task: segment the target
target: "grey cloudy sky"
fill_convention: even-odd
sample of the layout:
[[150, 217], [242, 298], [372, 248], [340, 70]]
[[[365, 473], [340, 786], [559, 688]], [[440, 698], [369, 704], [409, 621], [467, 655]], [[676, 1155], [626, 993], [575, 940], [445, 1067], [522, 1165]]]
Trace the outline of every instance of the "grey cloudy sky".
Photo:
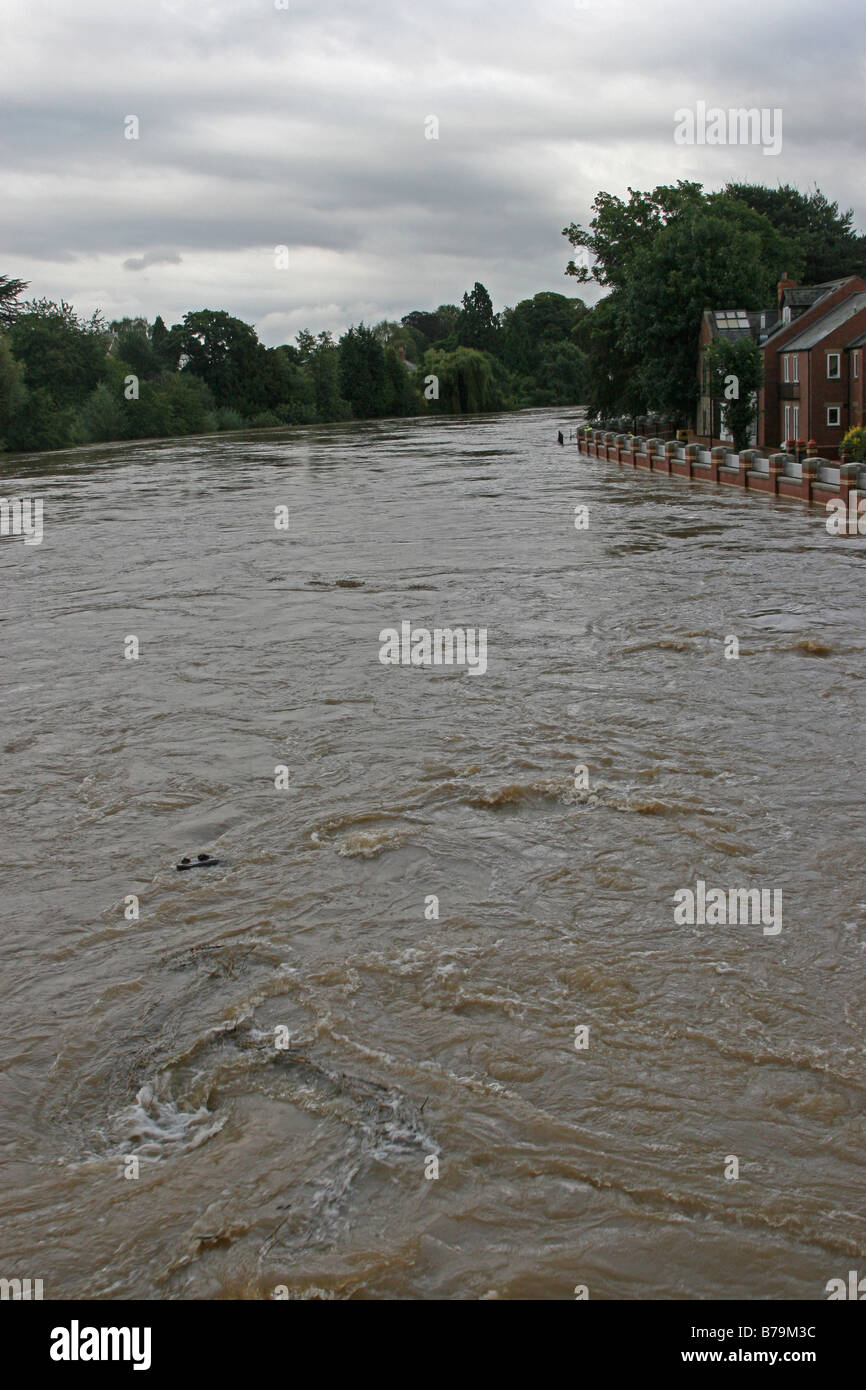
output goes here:
[[[562, 275], [570, 250], [560, 231], [570, 220], [588, 221], [592, 196], [689, 178], [717, 188], [730, 178], [821, 188], [866, 227], [863, 153], [866, 27], [862, 0], [839, 0], [830, 8], [802, 0], [730, 0], [714, 5], [682, 0], [299, 0], [145, 0], [5, 0], [0, 55], [0, 272], [31, 280], [30, 294], [69, 299], [80, 309], [178, 320], [188, 308], [224, 308], [253, 323], [267, 345], [291, 340], [300, 328], [335, 330], [457, 300], [480, 278], [499, 308], [544, 289], [597, 298]], [[674, 112], [701, 102], [720, 107], [781, 108], [784, 117], [782, 153], [766, 157], [759, 146], [676, 145]], [[290, 247], [288, 270], [274, 265], [277, 245]], [[123, 122], [134, 114], [141, 138], [126, 140]], [[438, 117], [439, 139], [424, 138], [427, 117]]]

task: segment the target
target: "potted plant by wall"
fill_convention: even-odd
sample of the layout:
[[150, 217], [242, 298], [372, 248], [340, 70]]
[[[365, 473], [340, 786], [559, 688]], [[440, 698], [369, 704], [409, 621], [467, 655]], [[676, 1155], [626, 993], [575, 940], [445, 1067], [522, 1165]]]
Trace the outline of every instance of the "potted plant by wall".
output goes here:
[[850, 428], [843, 437], [841, 445], [843, 461], [848, 461], [862, 463], [866, 462], [866, 426], [858, 425]]

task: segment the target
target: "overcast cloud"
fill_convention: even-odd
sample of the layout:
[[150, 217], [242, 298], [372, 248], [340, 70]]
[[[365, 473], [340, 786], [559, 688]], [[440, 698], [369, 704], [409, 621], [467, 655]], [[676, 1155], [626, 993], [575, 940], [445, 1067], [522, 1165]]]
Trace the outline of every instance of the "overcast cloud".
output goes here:
[[[841, 0], [832, 7], [769, 0], [700, 5], [691, 0], [415, 0], [291, 0], [283, 10], [272, 0], [74, 0], [5, 0], [0, 54], [1, 272], [29, 280], [33, 296], [64, 297], [86, 314], [99, 307], [108, 318], [140, 314], [176, 322], [189, 308], [224, 308], [255, 325], [267, 345], [291, 340], [300, 328], [333, 330], [458, 300], [477, 278], [487, 284], [497, 309], [544, 289], [597, 298], [562, 275], [571, 251], [560, 230], [571, 220], [587, 222], [594, 193], [693, 178], [714, 189], [731, 178], [821, 188], [866, 227], [862, 148], [866, 67], [862, 0]], [[781, 108], [784, 144], [778, 157], [766, 157], [759, 146], [677, 146], [673, 112], [700, 102], [719, 107]], [[276, 268], [274, 248], [289, 247], [288, 269]], [[429, 116], [439, 119], [439, 139], [424, 138]], [[139, 139], [124, 138], [129, 116], [139, 120]]]

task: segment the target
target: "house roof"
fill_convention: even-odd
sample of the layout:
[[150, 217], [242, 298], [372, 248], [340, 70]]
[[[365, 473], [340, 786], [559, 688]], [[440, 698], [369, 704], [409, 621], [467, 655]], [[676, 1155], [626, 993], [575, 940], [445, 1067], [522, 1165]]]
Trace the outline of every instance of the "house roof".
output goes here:
[[[852, 275], [847, 276], [809, 286], [799, 286], [783, 291], [782, 299], [786, 307], [799, 308], [804, 312], [825, 297], [859, 277]], [[791, 323], [786, 323], [781, 318], [766, 331], [768, 343], [777, 333], [791, 327]]]
[[783, 352], [811, 349], [830, 333], [866, 307], [866, 292], [859, 292], [850, 296], [814, 322], [805, 330], [787, 343], [780, 346], [776, 351]]
[[818, 282], [810, 288], [815, 288], [825, 290], [831, 290], [848, 282], [859, 277], [853, 274], [849, 274], [841, 277], [836, 277], [824, 282]]
[[785, 302], [793, 305], [810, 305], [820, 298], [843, 285], [856, 276], [845, 276], [807, 286], [795, 286], [785, 290], [783, 296]]
[[845, 345], [848, 348], [859, 347], [866, 344], [866, 332], [863, 332]]
[[827, 292], [827, 288], [817, 285], [815, 286], [800, 286], [785, 290], [782, 295], [784, 303], [793, 307], [809, 307]]

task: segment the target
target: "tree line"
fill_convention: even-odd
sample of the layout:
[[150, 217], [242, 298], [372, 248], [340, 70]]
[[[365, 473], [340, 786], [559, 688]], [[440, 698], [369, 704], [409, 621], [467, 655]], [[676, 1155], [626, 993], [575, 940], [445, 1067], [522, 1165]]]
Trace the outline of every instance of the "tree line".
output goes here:
[[[83, 318], [66, 301], [24, 300], [25, 282], [0, 275], [0, 448], [39, 450], [93, 442], [382, 417], [509, 410], [532, 406], [585, 406], [590, 420], [660, 414], [686, 425], [694, 420], [700, 388], [696, 350], [704, 308], [775, 309], [778, 280], [785, 269], [797, 283], [808, 284], [866, 271], [866, 239], [822, 192], [734, 182], [707, 194], [699, 183], [682, 181], [646, 192], [628, 189], [628, 199], [600, 190], [587, 228], [573, 222], [563, 232], [576, 252], [565, 271], [580, 283], [594, 281], [608, 292], [591, 310], [578, 298], [546, 291], [495, 314], [489, 293], [479, 281], [455, 304], [410, 312], [399, 321], [353, 325], [336, 340], [330, 333], [301, 331], [294, 342], [267, 349], [252, 326], [222, 310], [197, 309], [169, 328], [160, 316], [106, 322], [99, 313]], [[708, 366], [716, 394], [732, 374], [741, 383], [740, 399], [725, 412], [736, 438], [748, 435], [750, 402], [761, 380], [761, 354], [754, 340], [717, 341], [709, 354]]]
[[20, 280], [0, 275], [0, 449], [38, 451], [96, 442], [431, 413], [469, 413], [580, 403], [586, 391], [588, 362], [574, 335], [587, 309], [581, 300], [546, 291], [495, 315], [489, 293], [480, 282], [463, 295], [461, 305], [445, 304], [432, 311], [414, 310], [400, 320], [352, 326], [337, 341], [330, 333], [301, 331], [294, 343], [265, 348], [252, 325], [221, 310], [197, 309], [169, 328], [162, 319], [126, 318], [107, 323], [99, 312], [83, 318], [65, 301], [21, 299], [28, 286]]

